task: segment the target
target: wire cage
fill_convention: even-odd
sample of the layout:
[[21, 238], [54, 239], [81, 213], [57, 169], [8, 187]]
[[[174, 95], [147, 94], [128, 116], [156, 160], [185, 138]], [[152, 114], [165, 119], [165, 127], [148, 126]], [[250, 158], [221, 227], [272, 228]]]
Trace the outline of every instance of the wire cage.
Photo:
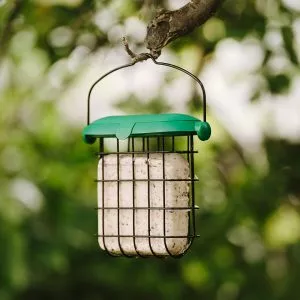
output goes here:
[[114, 116], [103, 118], [90, 123], [90, 96], [95, 85], [108, 75], [120, 69], [134, 65], [133, 63], [117, 68], [103, 75], [91, 88], [88, 98], [88, 123], [83, 132], [84, 142], [91, 144], [97, 141], [99, 146], [98, 157], [98, 173], [96, 181], [98, 188], [98, 232], [97, 236], [100, 247], [112, 256], [139, 257], [168, 257], [178, 258], [182, 256], [188, 251], [197, 235], [195, 213], [197, 207], [195, 203], [195, 184], [198, 180], [194, 170], [194, 155], [199, 152], [194, 150], [194, 135], [198, 136], [202, 140], [208, 140], [211, 134], [210, 126], [206, 121], [206, 96], [204, 87], [200, 80], [192, 74], [180, 67], [165, 63], [158, 62], [152, 57], [153, 63], [177, 69], [191, 76], [200, 84], [203, 94], [203, 121], [188, 115], [174, 114]]

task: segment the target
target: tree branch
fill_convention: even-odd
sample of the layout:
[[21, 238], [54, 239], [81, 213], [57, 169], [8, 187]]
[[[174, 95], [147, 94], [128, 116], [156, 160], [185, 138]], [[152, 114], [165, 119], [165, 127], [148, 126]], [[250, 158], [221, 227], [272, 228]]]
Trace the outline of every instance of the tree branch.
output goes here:
[[161, 50], [168, 44], [176, 39], [189, 33], [199, 26], [206, 22], [216, 11], [223, 1], [224, 0], [192, 0], [180, 9], [174, 11], [160, 10], [156, 16], [152, 19], [147, 28], [147, 35], [145, 41], [146, 46], [152, 55], [157, 58], [161, 54]]

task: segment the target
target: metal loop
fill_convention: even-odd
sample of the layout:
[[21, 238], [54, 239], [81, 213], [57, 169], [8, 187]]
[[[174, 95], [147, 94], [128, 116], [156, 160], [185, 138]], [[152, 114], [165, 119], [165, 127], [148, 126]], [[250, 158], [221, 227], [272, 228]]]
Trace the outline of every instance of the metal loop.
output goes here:
[[[206, 109], [207, 104], [206, 97], [206, 93], [205, 88], [201, 80], [193, 74], [185, 69], [175, 65], [169, 63], [161, 62], [156, 61], [154, 57], [150, 54], [146, 55], [157, 65], [159, 65], [169, 67], [180, 71], [186, 74], [194, 79], [200, 86], [202, 91], [203, 97], [203, 121], [206, 122], [206, 115], [207, 107]], [[134, 61], [129, 64], [124, 65], [116, 68], [108, 72], [102, 76], [96, 81], [93, 84], [90, 89], [88, 94], [87, 109], [87, 125], [91, 124], [90, 123], [90, 102], [91, 94], [95, 86], [106, 77], [111, 74], [119, 70], [130, 67], [136, 64], [139, 61]]]

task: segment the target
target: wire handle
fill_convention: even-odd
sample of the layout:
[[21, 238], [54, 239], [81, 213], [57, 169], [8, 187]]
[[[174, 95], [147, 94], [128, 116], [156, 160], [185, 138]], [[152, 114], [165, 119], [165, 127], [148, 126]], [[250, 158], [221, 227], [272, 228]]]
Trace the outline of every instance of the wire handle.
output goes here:
[[[148, 58], [150, 58], [156, 65], [160, 65], [176, 69], [186, 74], [194, 79], [200, 86], [202, 91], [203, 97], [203, 122], [206, 122], [206, 105], [207, 107], [206, 98], [206, 93], [205, 88], [201, 80], [193, 74], [185, 69], [175, 65], [169, 63], [161, 62], [156, 61], [154, 57], [150, 54], [147, 54]], [[130, 67], [136, 64], [137, 62], [138, 61], [134, 61], [130, 63], [116, 68], [112, 70], [101, 76], [98, 80], [94, 82], [90, 89], [88, 94], [87, 107], [87, 125], [91, 124], [90, 123], [90, 110], [91, 94], [95, 86], [106, 77], [115, 72], [122, 69]]]

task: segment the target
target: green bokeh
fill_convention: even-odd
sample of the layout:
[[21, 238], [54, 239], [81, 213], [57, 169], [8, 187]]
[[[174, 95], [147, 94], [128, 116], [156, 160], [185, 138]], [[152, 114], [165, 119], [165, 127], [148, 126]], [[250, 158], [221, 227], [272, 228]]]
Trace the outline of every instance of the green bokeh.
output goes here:
[[[96, 202], [96, 187], [93, 180], [96, 175], [95, 149], [84, 144], [80, 138], [85, 119], [78, 127], [66, 121], [59, 107], [64, 94], [74, 83], [89, 60], [84, 61], [84, 66], [72, 68], [68, 64], [71, 53], [79, 45], [88, 50], [86, 58], [90, 58], [105, 47], [115, 47], [112, 33], [95, 25], [95, 16], [109, 8], [115, 16], [115, 25], [124, 24], [130, 16], [139, 15], [143, 1], [121, 0], [103, 1], [37, 0], [33, 1], [0, 1], [0, 33], [2, 45], [0, 53], [0, 300], [71, 299], [148, 299], [285, 300], [300, 299], [299, 283], [300, 279], [300, 149], [299, 140], [290, 141], [264, 135], [263, 150], [268, 166], [263, 172], [260, 167], [261, 153], [251, 159], [211, 112], [208, 119], [213, 129], [213, 138], [205, 143], [199, 141], [195, 145], [201, 154], [196, 157], [196, 172], [200, 180], [196, 190], [199, 209], [197, 220], [200, 236], [187, 255], [179, 260], [139, 259], [111, 258], [101, 251], [93, 235], [97, 229], [96, 213], [93, 208]], [[205, 25], [169, 47], [169, 51], [200, 74], [222, 39], [231, 38], [240, 41], [247, 37], [254, 37], [258, 39], [265, 55], [263, 63], [256, 72], [264, 79], [263, 91], [273, 96], [281, 95], [288, 90], [292, 79], [299, 74], [299, 50], [292, 25], [300, 15], [284, 6], [281, 1], [272, 0], [272, 10], [267, 10], [269, 1], [227, 0], [216, 16]], [[161, 95], [144, 103], [134, 96], [126, 95], [114, 106], [129, 113], [151, 113], [172, 112]], [[268, 65], [277, 49], [270, 49], [263, 38], [274, 23], [277, 27], [288, 64], [278, 73], [273, 74]], [[196, 96], [192, 96], [187, 107], [191, 114], [198, 115], [201, 105]], [[260, 91], [254, 91], [254, 103], [259, 100]], [[22, 4], [14, 15], [14, 2]], [[165, 82], [174, 80], [171, 75]], [[281, 122], [288, 122], [288, 115]]]

